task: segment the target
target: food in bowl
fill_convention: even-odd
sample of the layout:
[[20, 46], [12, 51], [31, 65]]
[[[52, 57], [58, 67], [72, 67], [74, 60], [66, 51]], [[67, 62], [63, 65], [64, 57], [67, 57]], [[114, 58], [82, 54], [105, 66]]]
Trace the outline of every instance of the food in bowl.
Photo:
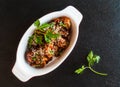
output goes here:
[[[43, 16], [44, 17], [39, 18], [40, 22], [38, 21], [31, 25], [24, 34], [21, 39], [18, 46], [16, 56], [16, 60], [14, 65], [12, 69], [12, 72], [20, 81], [25, 82], [32, 78], [33, 77], [37, 76], [41, 76], [51, 72], [61, 65], [66, 59], [72, 51], [75, 46], [76, 43], [78, 38], [79, 32], [79, 26], [81, 22], [83, 17], [82, 15], [75, 7], [71, 6], [67, 6], [67, 7], [60, 11], [58, 11], [52, 12], [48, 14]], [[41, 21], [41, 24], [49, 22], [53, 19], [61, 17], [62, 17], [65, 16], [69, 18], [70, 18], [70, 36], [69, 34], [70, 38], [70, 43], [68, 45], [70, 46], [66, 47], [66, 48], [62, 54], [63, 55], [57, 56], [60, 58], [52, 58], [52, 60], [47, 63], [44, 68], [35, 68], [31, 67], [28, 63], [25, 62], [28, 61], [24, 59], [26, 59], [25, 56], [29, 48], [28, 42], [29, 37], [33, 34], [36, 28], [34, 25], [34, 24], [39, 27]]]
[[41, 25], [39, 20], [35, 21], [34, 24], [36, 27], [36, 28], [33, 32], [33, 34], [29, 37], [27, 47], [25, 54], [25, 58], [28, 63], [33, 67], [38, 68], [42, 68], [47, 64], [54, 58], [59, 58], [59, 57], [68, 46], [69, 46], [71, 34], [71, 22], [70, 18], [63, 16], [64, 17], [59, 17], [54, 19], [47, 23], [42, 24]]

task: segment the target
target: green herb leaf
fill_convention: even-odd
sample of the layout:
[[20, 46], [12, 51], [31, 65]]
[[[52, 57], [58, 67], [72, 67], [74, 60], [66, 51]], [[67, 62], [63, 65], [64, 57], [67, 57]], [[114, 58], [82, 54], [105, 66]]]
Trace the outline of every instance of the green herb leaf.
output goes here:
[[50, 54], [54, 54], [54, 51], [52, 50], [50, 50]]
[[46, 28], [51, 28], [56, 24], [53, 22], [51, 23], [45, 23], [38, 27], [38, 29], [43, 30]]
[[34, 26], [39, 27], [40, 26], [40, 22], [41, 21], [37, 20], [34, 22]]
[[33, 35], [29, 37], [28, 44], [29, 48], [30, 48], [33, 42], [34, 35], [33, 37]]
[[38, 44], [43, 44], [42, 39], [43, 39], [42, 36], [36, 36], [35, 42]]
[[51, 27], [51, 24], [45, 23], [43, 24], [37, 28], [40, 29], [44, 30], [46, 28]]
[[79, 74], [84, 73], [82, 72], [86, 69], [84, 65], [82, 65], [82, 67], [76, 70], [75, 71], [76, 74]]
[[45, 37], [45, 41], [49, 43], [50, 42], [52, 38], [56, 38], [59, 37], [59, 34], [54, 34], [53, 31], [48, 30], [44, 36]]
[[45, 41], [48, 43], [50, 43], [51, 39], [46, 35], [44, 35]]
[[99, 63], [100, 59], [100, 56], [96, 55], [94, 55], [93, 58], [95, 59], [94, 62]]
[[93, 53], [93, 51], [90, 51], [87, 57], [88, 62], [89, 66], [93, 66], [96, 61], [97, 61], [96, 57]]
[[87, 60], [90, 61], [92, 59], [93, 55], [93, 51], [90, 51], [87, 57]]
[[106, 73], [102, 73], [95, 71], [92, 67], [95, 63], [99, 63], [100, 58], [101, 57], [95, 54], [93, 54], [93, 51], [90, 51], [87, 57], [88, 64], [89, 65], [85, 67], [83, 66], [80, 68], [76, 70], [75, 69], [75, 73], [77, 73], [78, 74], [83, 72], [86, 68], [90, 69], [93, 73], [104, 76], [108, 75]]
[[53, 28], [55, 26], [55, 22], [51, 22], [53, 23], [50, 23], [50, 27]]
[[101, 56], [95, 55], [94, 54], [91, 50], [90, 52], [87, 57], [87, 58], [89, 65], [89, 66], [93, 66], [95, 62], [96, 63], [99, 63], [100, 57]]
[[40, 36], [36, 34], [33, 34], [33, 35], [29, 37], [28, 44], [29, 48], [31, 48], [32, 44], [39, 44], [37, 45], [43, 44], [42, 39], [43, 41], [43, 36], [42, 35]]
[[66, 27], [66, 26], [61, 20], [59, 23], [60, 26]]
[[36, 57], [32, 57], [32, 60], [35, 61], [36, 61]]

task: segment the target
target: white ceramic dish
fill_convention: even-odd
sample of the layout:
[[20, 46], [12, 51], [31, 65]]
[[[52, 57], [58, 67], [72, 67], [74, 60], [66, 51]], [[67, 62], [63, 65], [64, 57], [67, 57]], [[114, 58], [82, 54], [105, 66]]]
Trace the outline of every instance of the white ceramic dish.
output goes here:
[[73, 6], [69, 6], [64, 9], [63, 10], [50, 13], [44, 16], [39, 19], [41, 23], [41, 24], [47, 22], [48, 22], [53, 19], [58, 17], [65, 16], [69, 17], [71, 19], [72, 25], [72, 35], [70, 43], [68, 47], [65, 51], [60, 57], [61, 58], [57, 58], [53, 60], [44, 67], [45, 68], [37, 69], [32, 67], [28, 64], [27, 63], [25, 60], [24, 54], [25, 54], [26, 49], [29, 36], [31, 36], [31, 33], [32, 35], [34, 28], [35, 30], [35, 26], [32, 24], [25, 33], [20, 41], [17, 51], [16, 57], [16, 61], [14, 66], [13, 67], [12, 71], [15, 76], [20, 80], [23, 82], [25, 82], [29, 80], [31, 78], [36, 76], [40, 76], [48, 73], [52, 71], [58, 67], [67, 57], [70, 54], [74, 47], [76, 43], [78, 37], [79, 31], [79, 25], [83, 17], [81, 13], [75, 8]]

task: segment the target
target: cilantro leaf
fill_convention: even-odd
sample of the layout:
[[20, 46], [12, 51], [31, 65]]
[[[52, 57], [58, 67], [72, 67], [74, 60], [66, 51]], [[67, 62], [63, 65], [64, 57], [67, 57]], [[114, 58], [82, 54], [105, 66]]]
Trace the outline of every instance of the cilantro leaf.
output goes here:
[[43, 24], [37, 28], [40, 29], [44, 30], [44, 28], [47, 28], [51, 26], [51, 24], [45, 23]]
[[96, 55], [94, 55], [93, 58], [95, 59], [94, 62], [99, 63], [100, 59], [100, 56]]
[[43, 44], [42, 40], [42, 36], [36, 36], [35, 41], [37, 44]]
[[30, 35], [28, 42], [29, 49], [33, 44], [39, 44], [37, 45], [43, 44], [42, 39], [43, 41], [43, 36], [39, 36], [35, 34], [31, 36]]
[[59, 34], [54, 34], [53, 31], [48, 30], [44, 36], [45, 38], [45, 40], [48, 44], [50, 42], [52, 38], [56, 38], [59, 37]]
[[75, 69], [75, 73], [80, 74], [87, 68], [89, 69], [96, 74], [104, 76], [108, 75], [106, 73], [102, 73], [95, 71], [92, 67], [95, 63], [99, 63], [100, 59], [100, 56], [97, 55], [92, 52], [94, 51], [90, 51], [87, 57], [88, 65], [89, 66], [84, 66], [84, 65], [80, 68], [76, 70]]
[[51, 31], [47, 31], [46, 35], [51, 38], [56, 38], [60, 35], [59, 34], [55, 34]]
[[48, 51], [51, 53], [49, 54], [54, 54], [54, 51], [52, 50]]
[[76, 71], [75, 69], [75, 73], [78, 74], [84, 73], [82, 72], [86, 69], [84, 65], [82, 65], [82, 67], [77, 69]]
[[41, 21], [37, 20], [34, 22], [34, 26], [39, 27], [40, 26], [40, 22]]
[[93, 66], [95, 62], [96, 63], [99, 63], [100, 57], [101, 56], [95, 55], [94, 55], [93, 51], [90, 51], [87, 57], [87, 58], [89, 65], [89, 66]]
[[29, 37], [28, 44], [29, 48], [30, 48], [33, 42], [34, 35], [33, 37], [33, 35]]
[[51, 39], [46, 35], [44, 35], [45, 41], [48, 43], [50, 43]]
[[51, 23], [45, 23], [38, 27], [38, 29], [43, 31], [47, 28], [51, 28], [56, 24], [53, 22]]
[[90, 51], [87, 57], [87, 60], [90, 61], [92, 59], [93, 55], [93, 51]]
[[35, 61], [38, 59], [36, 57], [32, 57], [32, 60]]
[[50, 27], [53, 28], [55, 24], [55, 22], [51, 22], [53, 23], [49, 23], [51, 24]]
[[66, 26], [61, 20], [59, 23], [60, 26], [66, 27]]
[[93, 53], [94, 52], [90, 51], [87, 57], [88, 64], [91, 66], [93, 66], [95, 61], [94, 61], [93, 57]]

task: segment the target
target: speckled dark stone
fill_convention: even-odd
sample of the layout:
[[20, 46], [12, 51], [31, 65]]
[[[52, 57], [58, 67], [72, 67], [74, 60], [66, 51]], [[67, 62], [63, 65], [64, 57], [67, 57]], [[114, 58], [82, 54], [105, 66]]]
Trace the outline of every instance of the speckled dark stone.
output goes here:
[[[0, 87], [120, 87], [120, 0], [0, 0], [0, 54]], [[23, 83], [16, 78], [12, 73], [11, 71], [16, 59], [16, 52], [19, 41], [24, 33], [31, 24], [38, 18], [48, 13], [55, 11], [60, 10], [64, 8], [69, 5], [73, 5], [83, 14], [83, 18], [84, 17], [80, 26], [80, 31], [78, 40], [76, 45], [73, 51], [72, 52], [62, 65], [52, 72], [46, 75], [39, 77], [32, 78], [32, 79], [25, 83]], [[100, 63], [93, 67], [98, 71], [105, 72], [109, 74], [109, 75], [105, 77], [93, 74], [91, 71], [87, 70], [81, 75], [78, 75], [74, 74], [74, 70], [78, 68], [83, 64], [87, 64], [87, 62], [85, 58], [88, 53], [91, 49], [97, 54], [101, 55], [101, 59]]]

